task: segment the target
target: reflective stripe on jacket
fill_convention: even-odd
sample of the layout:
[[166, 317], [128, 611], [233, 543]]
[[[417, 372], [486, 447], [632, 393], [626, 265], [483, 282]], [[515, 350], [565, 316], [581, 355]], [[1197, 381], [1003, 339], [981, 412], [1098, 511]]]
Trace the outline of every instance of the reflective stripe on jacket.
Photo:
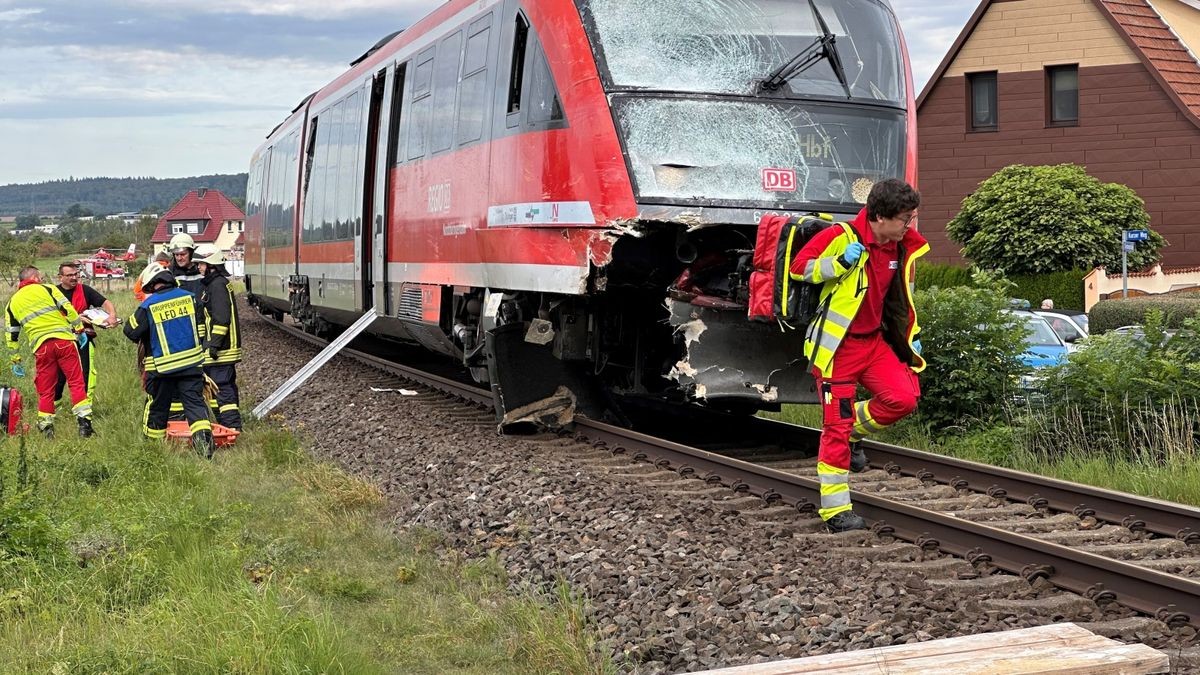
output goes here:
[[7, 335], [10, 348], [15, 348], [20, 334], [23, 331], [33, 350], [37, 350], [46, 340], [53, 338], [72, 340], [76, 338], [75, 329], [83, 324], [75, 309], [60, 291], [51, 284], [26, 283], [12, 296], [6, 312]]
[[[835, 226], [841, 229], [815, 256], [808, 259], [799, 273], [793, 268], [792, 277], [806, 282], [821, 284], [820, 309], [806, 331], [804, 354], [811, 366], [819, 370], [823, 378], [833, 378], [833, 358], [863, 302], [869, 283], [866, 264], [869, 257], [869, 248], [864, 250], [859, 260], [847, 269], [840, 258], [849, 245], [861, 239], [851, 224], [843, 222]], [[895, 275], [884, 302], [882, 329], [883, 337], [899, 358], [916, 372], [924, 370], [926, 363], [911, 345], [920, 330], [912, 297], [915, 261], [929, 251], [927, 241], [913, 230], [909, 230], [902, 241], [897, 244], [899, 261], [903, 273]], [[865, 215], [860, 213], [860, 220], [865, 224]]]
[[169, 374], [201, 365], [204, 358], [202, 347], [203, 325], [200, 321], [196, 297], [180, 288], [171, 288], [150, 295], [138, 308], [128, 322], [125, 330], [128, 337], [135, 340], [147, 338], [148, 348], [144, 363], [146, 371], [161, 374]]

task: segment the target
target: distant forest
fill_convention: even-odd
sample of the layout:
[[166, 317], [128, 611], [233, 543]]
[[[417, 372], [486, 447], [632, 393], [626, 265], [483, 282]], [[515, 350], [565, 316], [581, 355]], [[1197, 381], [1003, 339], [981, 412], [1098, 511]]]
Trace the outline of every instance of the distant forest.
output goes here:
[[151, 178], [72, 178], [32, 184], [13, 184], [0, 186], [0, 215], [20, 215], [24, 214], [49, 215], [63, 214], [76, 203], [98, 215], [109, 215], [122, 212], [145, 210], [162, 214], [189, 191], [201, 187], [218, 190], [230, 198], [244, 198], [248, 174], [241, 173], [163, 179]]

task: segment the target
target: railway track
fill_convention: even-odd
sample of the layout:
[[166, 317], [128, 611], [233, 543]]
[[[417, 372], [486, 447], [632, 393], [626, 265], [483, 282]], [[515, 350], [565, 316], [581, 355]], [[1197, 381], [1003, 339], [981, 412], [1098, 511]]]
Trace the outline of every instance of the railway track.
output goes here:
[[[940, 551], [966, 560], [978, 569], [1002, 571], [1035, 583], [1038, 579], [1100, 604], [1114, 602], [1173, 627], [1188, 625], [1200, 630], [1200, 535], [1196, 531], [1200, 509], [1095, 488], [878, 443], [866, 443], [872, 468], [852, 477], [856, 512], [873, 522], [876, 535], [909, 542], [930, 553]], [[658, 421], [649, 434], [579, 418], [573, 439], [636, 462], [645, 462], [684, 478], [693, 478], [762, 500], [768, 507], [795, 509], [797, 516], [813, 515], [820, 497], [813, 456], [818, 430], [756, 418], [738, 418], [734, 436], [728, 418], [707, 413], [690, 424], [662, 424], [663, 414], [649, 415]], [[491, 393], [479, 387], [396, 363], [365, 352], [348, 349], [342, 353], [389, 374], [474, 405], [491, 406]], [[318, 346], [325, 342], [284, 324], [275, 324], [292, 335]]]

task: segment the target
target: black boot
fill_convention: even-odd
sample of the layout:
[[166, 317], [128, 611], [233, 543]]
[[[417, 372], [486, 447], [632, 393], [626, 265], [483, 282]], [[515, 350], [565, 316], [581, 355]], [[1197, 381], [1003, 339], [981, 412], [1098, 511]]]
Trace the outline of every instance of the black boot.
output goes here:
[[192, 433], [191, 440], [192, 446], [196, 453], [208, 459], [212, 458], [214, 453], [215, 445], [214, 439], [211, 431], [205, 430]]
[[54, 439], [54, 429], [52, 424], [47, 426], [38, 428], [45, 438], [52, 440]]
[[827, 528], [830, 532], [835, 533], [866, 529], [866, 525], [865, 521], [851, 510], [838, 513], [825, 522]]
[[86, 418], [80, 417], [78, 420], [79, 435], [83, 438], [87, 438], [93, 436], [95, 433], [90, 420]]
[[850, 444], [850, 457], [849, 470], [854, 473], [860, 473], [868, 467], [869, 461], [865, 452], [861, 447], [861, 442], [854, 442]]

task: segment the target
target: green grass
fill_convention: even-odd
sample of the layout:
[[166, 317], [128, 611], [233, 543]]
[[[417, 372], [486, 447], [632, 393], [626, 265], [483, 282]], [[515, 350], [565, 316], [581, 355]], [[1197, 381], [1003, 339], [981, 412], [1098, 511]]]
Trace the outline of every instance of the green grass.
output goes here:
[[[445, 546], [437, 532], [391, 533], [381, 517], [382, 497], [375, 487], [310, 458], [296, 439], [271, 421], [251, 422], [235, 448], [220, 452], [212, 463], [140, 435], [140, 396], [132, 346], [118, 332], [102, 332], [99, 342], [100, 390], [95, 397], [97, 438], [77, 440], [69, 414], [60, 409], [56, 442], [29, 435], [26, 449], [31, 480], [25, 490], [17, 490], [18, 439], [0, 440], [0, 654], [4, 672], [473, 673], [603, 673], [613, 669], [585, 618], [585, 602], [560, 587], [546, 594], [512, 593], [502, 568], [495, 559], [470, 559]], [[35, 415], [31, 377], [16, 382], [26, 395], [26, 416]], [[132, 304], [127, 293], [114, 298], [125, 315]]]
[[[1200, 455], [1176, 453], [1167, 461], [1158, 461], [1142, 453], [1130, 453], [1127, 457], [1088, 451], [1089, 442], [1077, 432], [1064, 439], [1060, 447], [1037, 446], [1016, 426], [1000, 426], [953, 435], [932, 436], [926, 428], [910, 422], [902, 422], [876, 438], [884, 442], [1099, 487], [1186, 504], [1200, 506]], [[764, 413], [765, 417], [816, 428], [821, 426], [820, 406], [786, 405], [781, 413]], [[1046, 443], [1044, 437], [1037, 442]]]

